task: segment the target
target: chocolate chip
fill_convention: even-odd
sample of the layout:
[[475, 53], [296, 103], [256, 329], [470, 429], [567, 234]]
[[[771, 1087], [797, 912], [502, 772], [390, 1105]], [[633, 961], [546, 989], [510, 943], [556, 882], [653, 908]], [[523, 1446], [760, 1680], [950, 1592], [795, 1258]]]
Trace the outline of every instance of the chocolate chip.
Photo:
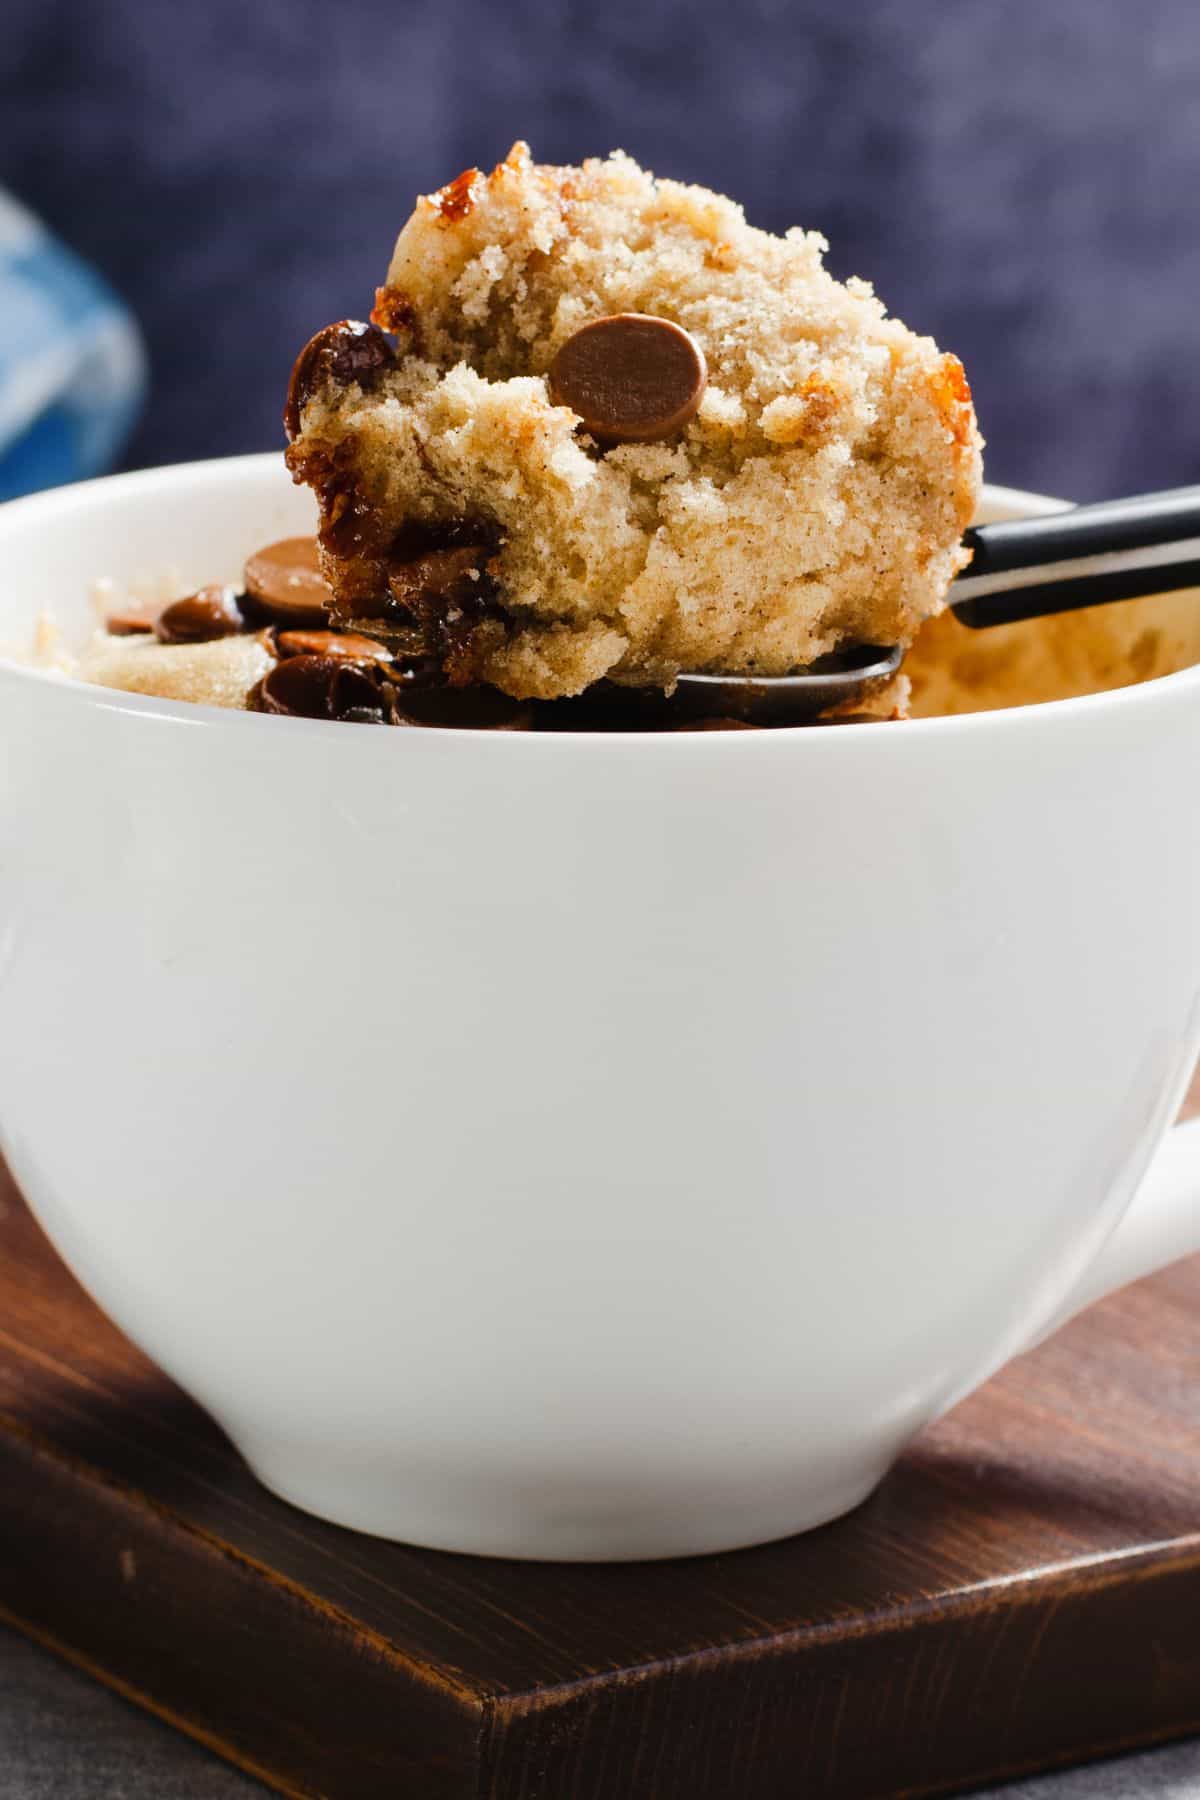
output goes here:
[[376, 324], [353, 320], [342, 320], [326, 326], [309, 340], [296, 359], [291, 373], [283, 418], [284, 426], [289, 442], [299, 435], [303, 407], [319, 389], [329, 383], [344, 386], [356, 383], [367, 390], [373, 385], [382, 371], [392, 366], [395, 357], [392, 346]]
[[280, 662], [259, 681], [253, 695], [259, 709], [266, 712], [301, 717], [328, 718], [328, 687], [333, 661], [324, 658], [296, 657]]
[[432, 549], [409, 560], [393, 564], [389, 571], [388, 583], [393, 599], [415, 615], [419, 615], [423, 607], [431, 605], [443, 608], [471, 599], [490, 552], [485, 545], [475, 544], [454, 548]]
[[703, 350], [685, 330], [668, 320], [648, 315], [625, 313], [598, 319], [580, 328], [560, 347], [549, 373], [551, 399], [578, 414], [584, 430], [605, 444], [659, 440], [680, 431], [696, 413], [706, 388], [707, 372]]
[[430, 657], [425, 637], [410, 616], [396, 609], [394, 617], [389, 609], [387, 614], [366, 612], [363, 616], [350, 618], [344, 621], [344, 635], [358, 638], [361, 632], [367, 634], [363, 641], [372, 642], [387, 656], [408, 661]]
[[148, 609], [131, 608], [122, 609], [106, 616], [104, 622], [104, 628], [111, 636], [130, 636], [153, 632], [160, 608]]
[[485, 572], [490, 550], [484, 542], [425, 550], [421, 555], [392, 559], [387, 580], [393, 604], [418, 627], [423, 651], [437, 660], [447, 680], [455, 686], [471, 683], [479, 676], [477, 649], [481, 632], [486, 633], [488, 622], [503, 619], [494, 583]]
[[254, 702], [261, 711], [298, 717], [386, 723], [389, 715], [389, 705], [379, 686], [364, 669], [335, 656], [303, 655], [282, 660], [261, 679], [254, 693]]
[[388, 660], [393, 654], [388, 646], [372, 638], [357, 633], [326, 630], [292, 630], [279, 632], [276, 641], [281, 656], [286, 658], [309, 655], [345, 659], [353, 661]]
[[391, 712], [388, 698], [377, 683], [374, 671], [335, 658], [328, 691], [329, 717], [344, 722], [389, 724]]
[[413, 521], [372, 549], [372, 556], [355, 559], [349, 584], [346, 579], [346, 553], [339, 543], [336, 554], [338, 589], [332, 617], [340, 629], [359, 629], [355, 621], [390, 621], [396, 630], [412, 629], [423, 604], [444, 610], [453, 603], [463, 603], [489, 589], [485, 581], [472, 579], [475, 572], [482, 574], [495, 546], [495, 535], [484, 521], [430, 522]]
[[237, 634], [244, 630], [245, 623], [232, 588], [214, 585], [205, 587], [167, 606], [159, 616], [154, 626], [155, 635], [163, 644], [186, 644], [204, 642]]
[[274, 542], [254, 553], [245, 563], [244, 578], [247, 594], [267, 618], [290, 627], [325, 626], [332, 594], [320, 570], [317, 543], [314, 538], [296, 537]]

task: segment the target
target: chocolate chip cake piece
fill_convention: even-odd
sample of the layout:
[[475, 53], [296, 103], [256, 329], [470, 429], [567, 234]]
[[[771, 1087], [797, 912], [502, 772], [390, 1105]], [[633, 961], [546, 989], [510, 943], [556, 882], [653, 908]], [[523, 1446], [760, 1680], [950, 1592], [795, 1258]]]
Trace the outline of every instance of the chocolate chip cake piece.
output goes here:
[[[290, 468], [320, 497], [323, 562], [339, 625], [419, 637], [457, 682], [486, 681], [522, 699], [576, 694], [600, 678], [667, 687], [682, 669], [783, 674], [845, 645], [905, 642], [943, 605], [980, 486], [980, 440], [961, 364], [887, 315], [865, 282], [837, 283], [822, 266], [823, 240], [796, 229], [779, 238], [750, 227], [734, 202], [700, 188], [651, 177], [621, 152], [578, 168], [538, 166], [522, 143], [488, 177], [474, 169], [419, 202], [401, 233], [370, 324], [329, 327], [300, 357], [289, 402]], [[629, 315], [643, 323], [639, 350], [625, 320], [589, 338], [588, 328]]]

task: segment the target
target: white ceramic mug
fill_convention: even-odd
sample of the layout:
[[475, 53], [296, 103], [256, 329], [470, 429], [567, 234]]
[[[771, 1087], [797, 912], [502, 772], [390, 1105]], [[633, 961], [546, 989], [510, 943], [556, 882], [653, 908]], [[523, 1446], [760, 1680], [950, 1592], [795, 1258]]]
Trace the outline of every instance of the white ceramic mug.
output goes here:
[[[1120, 692], [1007, 712], [837, 730], [615, 737], [370, 729], [218, 711], [103, 691], [6, 664], [0, 671], [0, 1122], [12, 1167], [58, 1249], [113, 1318], [219, 1420], [269, 1488], [333, 1521], [422, 1544], [532, 1558], [637, 1558], [728, 1549], [816, 1526], [860, 1502], [920, 1428], [1086, 1300], [1200, 1244], [1200, 1148], [1193, 1125], [1163, 1141], [1198, 1048], [1200, 976], [1200, 667]], [[151, 472], [52, 493], [0, 511], [1, 636], [19, 637], [42, 607], [81, 624], [90, 579], [174, 567], [181, 586], [230, 577], [258, 542], [311, 526], [309, 500], [270, 456]]]

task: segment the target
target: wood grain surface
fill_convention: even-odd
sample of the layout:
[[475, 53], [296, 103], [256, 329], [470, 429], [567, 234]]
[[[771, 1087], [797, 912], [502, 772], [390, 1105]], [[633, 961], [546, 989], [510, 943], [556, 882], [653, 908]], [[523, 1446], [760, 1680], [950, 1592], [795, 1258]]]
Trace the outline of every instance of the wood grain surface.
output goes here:
[[266, 1494], [216, 1428], [100, 1315], [58, 1261], [9, 1182], [0, 1187], [0, 1613], [286, 1793], [356, 1800], [804, 1800], [937, 1792], [1200, 1729], [1200, 1258], [1124, 1291], [1006, 1370], [921, 1439], [872, 1499], [850, 1518], [795, 1540], [734, 1555], [642, 1566], [537, 1566], [412, 1550], [323, 1525]]

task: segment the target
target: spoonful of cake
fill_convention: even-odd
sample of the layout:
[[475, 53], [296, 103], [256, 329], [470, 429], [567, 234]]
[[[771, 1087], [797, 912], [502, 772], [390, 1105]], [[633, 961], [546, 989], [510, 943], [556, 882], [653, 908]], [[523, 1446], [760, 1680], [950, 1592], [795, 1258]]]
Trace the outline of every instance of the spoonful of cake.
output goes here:
[[285, 410], [288, 467], [316, 496], [331, 625], [425, 653], [452, 687], [487, 686], [523, 702], [569, 703], [602, 687], [670, 696], [680, 675], [704, 670], [778, 678], [861, 644], [904, 645], [943, 606], [981, 490], [980, 440], [961, 362], [887, 312], [865, 281], [838, 282], [823, 265], [824, 240], [797, 228], [779, 237], [752, 227], [732, 199], [645, 172], [620, 152], [572, 167], [536, 163], [521, 143], [491, 173], [473, 169], [418, 201], [398, 237], [369, 321], [343, 320], [323, 328], [298, 356]]
[[967, 530], [980, 498], [981, 441], [962, 363], [887, 312], [867, 282], [835, 280], [823, 265], [824, 240], [796, 228], [779, 237], [753, 228], [729, 198], [651, 175], [619, 152], [572, 167], [536, 164], [522, 142], [490, 174], [473, 168], [419, 199], [400, 233], [369, 320], [329, 324], [299, 353], [286, 402], [287, 465], [319, 502], [320, 571], [330, 590], [328, 625], [421, 661], [450, 690], [482, 689], [551, 706], [569, 729], [579, 708], [642, 709], [653, 722], [787, 724], [850, 710], [886, 716], [905, 649], [946, 604], [966, 623], [979, 626], [1194, 582], [1195, 497], [1170, 496]]

